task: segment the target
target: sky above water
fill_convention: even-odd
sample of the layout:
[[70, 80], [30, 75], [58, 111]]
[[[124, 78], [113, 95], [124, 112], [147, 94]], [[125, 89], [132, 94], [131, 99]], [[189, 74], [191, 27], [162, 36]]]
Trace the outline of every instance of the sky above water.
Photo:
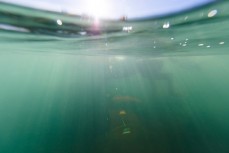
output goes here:
[[85, 14], [101, 18], [113, 18], [111, 19], [119, 18], [123, 16], [127, 16], [129, 18], [135, 18], [151, 16], [155, 16], [178, 12], [183, 10], [188, 9], [214, 1], [215, 0], [117, 0], [61, 0], [0, 0], [0, 1], [18, 4], [41, 9], [57, 11], [62, 11], [74, 14], [80, 15]]

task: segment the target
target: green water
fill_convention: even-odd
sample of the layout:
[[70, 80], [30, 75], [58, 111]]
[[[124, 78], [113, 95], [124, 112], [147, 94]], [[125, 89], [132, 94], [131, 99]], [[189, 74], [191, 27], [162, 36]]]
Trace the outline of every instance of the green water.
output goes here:
[[[227, 10], [229, 3], [225, 1], [207, 6], [202, 8], [168, 17], [153, 19], [147, 19], [139, 21], [102, 21], [99, 30], [91, 30], [91, 21], [78, 17], [39, 11], [0, 3], [0, 131], [0, 153], [7, 153], [143, 153], [229, 153], [229, 97], [228, 93], [229, 81], [228, 27], [229, 23]], [[212, 10], [217, 10], [217, 14], [212, 17], [207, 17]], [[64, 24], [59, 27], [56, 23], [56, 19], [61, 19]], [[132, 27], [132, 30], [126, 31], [124, 27]]]

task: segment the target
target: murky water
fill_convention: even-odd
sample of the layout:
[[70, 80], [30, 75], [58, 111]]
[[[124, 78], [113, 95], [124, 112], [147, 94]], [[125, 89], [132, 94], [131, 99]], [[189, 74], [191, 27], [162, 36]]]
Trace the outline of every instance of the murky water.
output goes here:
[[96, 24], [91, 18], [44, 12], [0, 3], [0, 141], [0, 152], [5, 153], [110, 153], [223, 153], [229, 152], [229, 97], [228, 92], [229, 82], [228, 25], [229, 27], [228, 12], [229, 3], [225, 1], [207, 6], [202, 8], [165, 18], [149, 19], [138, 21], [102, 21]]

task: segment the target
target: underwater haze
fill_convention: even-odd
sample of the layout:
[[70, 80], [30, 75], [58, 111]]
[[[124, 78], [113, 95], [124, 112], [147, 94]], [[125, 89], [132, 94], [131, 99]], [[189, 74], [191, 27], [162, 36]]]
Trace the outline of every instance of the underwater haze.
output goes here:
[[229, 1], [221, 1], [196, 9], [164, 17], [129, 20], [124, 17], [119, 20], [102, 20], [98, 21], [89, 16], [80, 16], [33, 9], [0, 2], [0, 153], [7, 153], [229, 153], [229, 147], [229, 66], [229, 29]]

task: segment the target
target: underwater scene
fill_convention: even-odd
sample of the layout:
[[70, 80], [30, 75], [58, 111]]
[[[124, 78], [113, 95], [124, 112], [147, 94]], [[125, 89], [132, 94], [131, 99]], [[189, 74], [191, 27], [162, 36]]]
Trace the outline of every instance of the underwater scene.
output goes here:
[[159, 17], [128, 20], [125, 16], [116, 21], [106, 19], [98, 21], [87, 15], [75, 15], [34, 9], [0, 2], [0, 153], [7, 153], [229, 153], [229, 14], [229, 1], [221, 1], [179, 13]]

